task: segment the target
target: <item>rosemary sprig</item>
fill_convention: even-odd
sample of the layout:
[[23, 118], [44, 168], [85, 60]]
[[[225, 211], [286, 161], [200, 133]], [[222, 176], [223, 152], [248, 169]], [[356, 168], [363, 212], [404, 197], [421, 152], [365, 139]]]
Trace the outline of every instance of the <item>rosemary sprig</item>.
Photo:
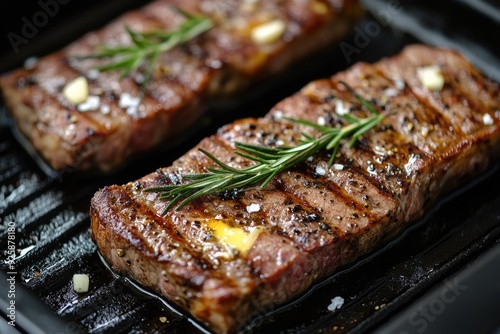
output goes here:
[[170, 199], [169, 203], [164, 210], [162, 215], [180, 201], [177, 209], [181, 208], [200, 196], [217, 193], [259, 184], [261, 188], [266, 186], [278, 173], [288, 169], [312, 156], [322, 149], [333, 150], [329, 162], [329, 168], [333, 163], [342, 140], [350, 137], [349, 147], [351, 148], [361, 136], [381, 121], [383, 117], [370, 103], [358, 94], [344, 82], [340, 81], [373, 116], [365, 118], [360, 118], [350, 114], [339, 116], [348, 124], [341, 128], [322, 126], [305, 120], [285, 118], [293, 122], [311, 127], [319, 131], [323, 134], [317, 139], [302, 132], [303, 137], [298, 145], [289, 147], [267, 147], [239, 142], [235, 142], [236, 154], [255, 162], [252, 166], [241, 169], [234, 168], [224, 163], [207, 151], [200, 148], [200, 151], [217, 164], [219, 168], [207, 167], [208, 173], [186, 174], [182, 177], [189, 182], [182, 184], [155, 187], [144, 189], [149, 192], [161, 192], [160, 199]]
[[120, 71], [122, 78], [127, 76], [132, 72], [137, 70], [144, 66], [144, 74], [143, 87], [145, 87], [153, 72], [159, 55], [189, 41], [213, 27], [214, 23], [210, 18], [194, 15], [177, 8], [175, 9], [186, 18], [180, 26], [173, 30], [157, 30], [145, 32], [138, 32], [134, 31], [127, 26], [125, 28], [132, 42], [131, 46], [104, 47], [100, 47], [96, 54], [82, 57], [79, 58], [105, 58], [110, 60], [106, 63], [95, 68], [100, 71]]

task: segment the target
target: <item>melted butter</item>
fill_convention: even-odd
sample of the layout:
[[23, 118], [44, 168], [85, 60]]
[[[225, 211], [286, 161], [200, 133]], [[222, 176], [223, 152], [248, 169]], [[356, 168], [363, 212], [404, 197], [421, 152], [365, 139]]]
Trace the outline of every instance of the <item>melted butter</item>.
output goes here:
[[256, 239], [259, 233], [259, 229], [253, 228], [249, 233], [240, 227], [231, 226], [226, 220], [209, 219], [206, 223], [207, 226], [211, 231], [213, 235], [218, 241], [223, 243], [229, 246], [241, 254], [245, 254], [252, 246]]

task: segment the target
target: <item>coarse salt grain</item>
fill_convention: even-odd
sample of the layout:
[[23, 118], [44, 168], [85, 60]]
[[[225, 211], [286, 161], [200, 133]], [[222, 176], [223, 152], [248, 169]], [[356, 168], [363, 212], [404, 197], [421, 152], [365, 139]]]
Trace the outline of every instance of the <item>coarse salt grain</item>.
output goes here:
[[90, 96], [82, 103], [81, 103], [77, 106], [77, 110], [81, 112], [85, 112], [98, 109], [100, 104], [100, 98], [97, 96]]
[[483, 113], [482, 121], [483, 119], [483, 124], [488, 125], [492, 125], [494, 124], [494, 120], [490, 114], [486, 113], [484, 115]]
[[25, 60], [23, 65], [25, 69], [30, 70], [35, 68], [38, 63], [38, 58], [36, 57], [30, 57]]
[[246, 211], [249, 213], [252, 213], [260, 211], [260, 205], [258, 204], [251, 204], [246, 207]]
[[398, 90], [394, 88], [388, 88], [384, 90], [384, 95], [388, 97], [393, 97], [398, 95]]
[[110, 113], [111, 109], [109, 105], [102, 105], [100, 109], [101, 113], [106, 115]]
[[320, 166], [316, 166], [315, 171], [316, 174], [322, 176], [326, 174], [326, 169]]
[[283, 112], [280, 110], [278, 110], [274, 113], [273, 118], [276, 120], [280, 120], [283, 116]]
[[86, 75], [88, 79], [93, 80], [94, 80], [98, 79], [100, 75], [100, 71], [96, 69], [92, 69], [88, 71]]
[[342, 100], [336, 100], [335, 107], [335, 111], [338, 115], [342, 116], [348, 114], [350, 110], [349, 109], [347, 106], [346, 108]]
[[133, 97], [128, 93], [122, 93], [120, 96], [119, 104], [120, 108], [126, 109], [126, 113], [131, 116], [137, 116], [137, 113], [140, 102], [140, 98], [138, 97]]
[[324, 117], [323, 116], [319, 116], [317, 119], [317, 124], [321, 126], [325, 126], [326, 125], [326, 121]]
[[405, 87], [405, 82], [403, 80], [399, 79], [395, 79], [394, 82], [394, 86], [395, 84], [396, 89], [401, 90], [403, 90]]
[[338, 171], [343, 170], [344, 166], [344, 165], [336, 163], [337, 164], [333, 164], [333, 168]]
[[330, 311], [334, 311], [341, 308], [342, 307], [344, 303], [344, 299], [342, 297], [338, 296], [337, 296], [332, 299], [331, 298], [331, 302], [328, 306], [327, 309]]

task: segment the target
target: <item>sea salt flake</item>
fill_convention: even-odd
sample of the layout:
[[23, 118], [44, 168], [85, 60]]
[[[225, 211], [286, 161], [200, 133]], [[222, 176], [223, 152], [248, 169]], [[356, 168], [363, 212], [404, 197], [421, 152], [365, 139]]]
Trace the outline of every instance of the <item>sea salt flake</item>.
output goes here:
[[319, 116], [317, 119], [317, 124], [321, 126], [325, 126], [326, 125], [326, 121], [324, 117], [323, 116]]
[[315, 171], [315, 173], [321, 176], [325, 175], [326, 173], [326, 169], [321, 166], [316, 166]]
[[139, 73], [137, 73], [134, 77], [134, 81], [138, 84], [140, 85], [144, 83], [146, 78], [143, 74]]
[[398, 95], [398, 90], [394, 88], [388, 88], [384, 90], [384, 95], [388, 97], [393, 97]]
[[343, 170], [344, 166], [344, 165], [336, 163], [337, 164], [333, 164], [333, 168], [338, 171], [339, 171]]
[[30, 57], [25, 60], [23, 65], [25, 69], [30, 70], [35, 68], [38, 63], [38, 58], [36, 57]]
[[417, 155], [413, 154], [412, 153], [408, 161], [404, 166], [407, 176], [410, 176], [412, 171], [413, 171], [414, 165], [417, 161]]
[[486, 113], [484, 114], [483, 115], [483, 119], [482, 117], [483, 123], [483, 124], [488, 125], [492, 125], [494, 124], [494, 120], [490, 114]]
[[98, 79], [100, 75], [100, 71], [96, 69], [90, 69], [87, 73], [86, 75], [88, 79], [92, 80], [96, 80]]
[[78, 111], [83, 112], [85, 112], [98, 109], [100, 104], [100, 98], [97, 96], [88, 96], [88, 98], [84, 102], [79, 104], [77, 107]]
[[341, 308], [343, 306], [344, 302], [344, 298], [340, 297], [341, 296], [337, 296], [332, 299], [331, 298], [331, 303], [329, 304], [327, 308], [328, 310], [333, 312], [334, 311]]
[[283, 111], [279, 110], [278, 110], [274, 113], [273, 117], [275, 120], [279, 120], [282, 119], [283, 115]]
[[401, 90], [403, 90], [405, 87], [405, 83], [404, 81], [400, 79], [396, 79], [395, 81], [394, 79], [394, 84], [396, 88], [396, 89]]
[[125, 109], [131, 107], [138, 107], [140, 102], [140, 98], [138, 97], [133, 97], [128, 93], [122, 93], [120, 96], [119, 105], [120, 107]]
[[140, 98], [131, 96], [129, 93], [122, 93], [120, 96], [119, 105], [121, 108], [126, 109], [126, 113], [131, 116], [137, 116], [138, 109], [140, 102]]
[[108, 105], [102, 105], [100, 109], [101, 113], [107, 115], [105, 114], [109, 114], [111, 110], [110, 106]]
[[344, 104], [342, 100], [336, 100], [335, 107], [335, 111], [338, 115], [342, 116], [347, 114], [350, 112], [349, 108], [344, 106]]
[[249, 213], [252, 213], [260, 211], [260, 206], [261, 205], [253, 203], [255, 204], [251, 204], [246, 207], [246, 211]]
[[138, 111], [137, 107], [133, 106], [126, 108], [126, 113], [131, 116], [136, 117], [138, 113]]

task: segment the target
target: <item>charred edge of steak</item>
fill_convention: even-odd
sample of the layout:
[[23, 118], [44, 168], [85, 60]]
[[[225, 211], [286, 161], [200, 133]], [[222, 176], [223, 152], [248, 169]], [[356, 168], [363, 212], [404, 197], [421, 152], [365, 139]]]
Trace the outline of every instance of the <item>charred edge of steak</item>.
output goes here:
[[[352, 262], [397, 236], [411, 223], [419, 219], [440, 196], [480, 173], [498, 159], [500, 152], [499, 85], [481, 75], [464, 57], [453, 51], [414, 45], [408, 47], [400, 54], [372, 65], [361, 63], [328, 79], [313, 82], [294, 95], [277, 104], [265, 118], [240, 120], [226, 126], [180, 158], [174, 164], [126, 185], [106, 187], [94, 196], [91, 209], [92, 235], [104, 257], [121, 273], [132, 277], [186, 309], [194, 318], [208, 325], [214, 332], [227, 333], [243, 328], [255, 314], [264, 313], [302, 293], [319, 279], [333, 273], [338, 267]], [[158, 199], [158, 194], [142, 192], [147, 186], [182, 183], [181, 173], [201, 172], [215, 164], [196, 149], [202, 146], [226, 163], [239, 167], [249, 163], [234, 154], [234, 140], [264, 145], [292, 144], [298, 142], [303, 131], [315, 136], [311, 129], [283, 120], [283, 116], [319, 121], [335, 126], [340, 120], [335, 111], [339, 101], [356, 116], [366, 115], [367, 111], [338, 82], [344, 80], [386, 115], [380, 124], [362, 137], [352, 150], [343, 145], [332, 169], [327, 168], [329, 157], [325, 151], [302, 164], [280, 174], [267, 187], [245, 189], [231, 196], [221, 194], [200, 198], [178, 211], [171, 210], [164, 216], [160, 215], [166, 203]], [[248, 235], [258, 231], [251, 247], [244, 252], [237, 252], [218, 236], [214, 223]], [[446, 83], [441, 91], [428, 91], [417, 78], [417, 68], [438, 64]], [[126, 250], [128, 257], [116, 256], [116, 247]], [[327, 170], [317, 174], [318, 166]]]

